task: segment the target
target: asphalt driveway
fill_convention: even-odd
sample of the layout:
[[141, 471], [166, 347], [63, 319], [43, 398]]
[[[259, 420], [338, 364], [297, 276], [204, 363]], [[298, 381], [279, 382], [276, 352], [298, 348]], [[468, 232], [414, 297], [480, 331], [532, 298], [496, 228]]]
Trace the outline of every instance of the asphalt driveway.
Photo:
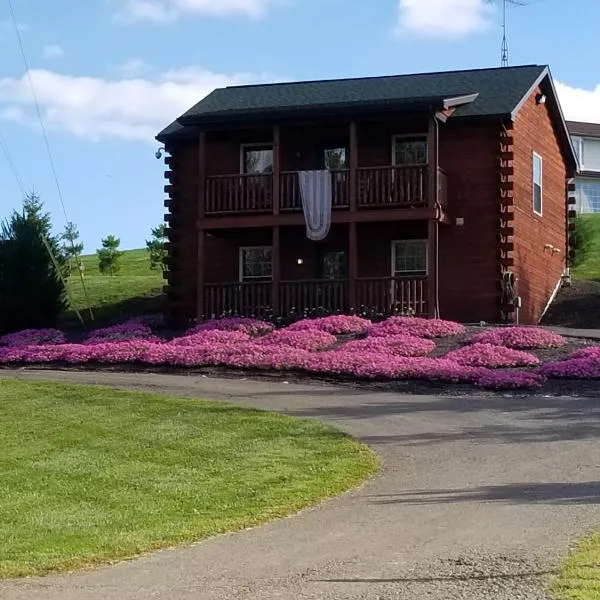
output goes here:
[[158, 599], [181, 600], [359, 600], [539, 599], [557, 561], [568, 552], [571, 543], [600, 524], [600, 398], [495, 395], [441, 396], [411, 396], [322, 385], [306, 385], [166, 375], [50, 372], [10, 372], [14, 376], [106, 385], [227, 401], [323, 420], [371, 444], [385, 459], [381, 473], [360, 489], [294, 517], [241, 533], [222, 536], [191, 547], [168, 550], [118, 565], [89, 572], [0, 583], [0, 597], [4, 600], [139, 600]]

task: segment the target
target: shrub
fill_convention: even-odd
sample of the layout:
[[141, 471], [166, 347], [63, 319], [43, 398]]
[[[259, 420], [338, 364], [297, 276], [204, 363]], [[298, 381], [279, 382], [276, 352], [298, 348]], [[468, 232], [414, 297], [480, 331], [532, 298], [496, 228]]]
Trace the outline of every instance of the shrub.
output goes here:
[[529, 353], [502, 346], [497, 346], [487, 343], [475, 343], [447, 353], [445, 358], [466, 366], [474, 366], [492, 368], [535, 366], [539, 365], [540, 361], [537, 357]]
[[567, 342], [565, 338], [548, 330], [532, 327], [518, 327], [497, 328], [483, 332], [474, 336], [471, 341], [473, 343], [482, 343], [518, 349], [535, 349], [552, 348], [564, 346]]
[[369, 320], [357, 316], [339, 315], [334, 315], [313, 319], [306, 319], [298, 321], [286, 328], [288, 331], [303, 331], [307, 330], [318, 331], [323, 331], [334, 335], [351, 334], [364, 334], [372, 324]]
[[390, 354], [395, 356], [406, 357], [425, 356], [434, 350], [436, 346], [434, 342], [430, 340], [407, 335], [392, 335], [384, 337], [368, 337], [364, 339], [350, 341], [343, 345], [341, 349], [348, 352], [371, 353], [379, 353]]
[[540, 388], [545, 382], [545, 377], [540, 373], [506, 370], [508, 371], [489, 371], [481, 374], [475, 381], [475, 385], [484, 389], [497, 390], [526, 389], [533, 389]]
[[386, 320], [371, 327], [368, 332], [370, 336], [376, 337], [394, 335], [408, 335], [425, 338], [449, 337], [463, 334], [467, 331], [464, 326], [458, 323], [437, 319], [427, 319], [412, 317], [391, 317]]

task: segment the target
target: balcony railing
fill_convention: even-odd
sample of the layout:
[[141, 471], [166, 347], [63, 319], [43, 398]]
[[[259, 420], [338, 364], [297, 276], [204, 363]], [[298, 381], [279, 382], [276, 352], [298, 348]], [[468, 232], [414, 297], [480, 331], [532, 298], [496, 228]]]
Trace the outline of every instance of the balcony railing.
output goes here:
[[[356, 297], [356, 306], [351, 306], [350, 280], [312, 280], [284, 281], [279, 284], [278, 294], [279, 316], [287, 316], [318, 308], [333, 312], [347, 312], [353, 308], [365, 307], [385, 313], [395, 312], [412, 313], [418, 315], [428, 315], [427, 292], [427, 277], [406, 278], [380, 277], [378, 278], [358, 278], [355, 283]], [[204, 288], [204, 311], [207, 316], [219, 316], [226, 313], [231, 313], [241, 316], [270, 316], [274, 310], [275, 286], [270, 282], [258, 282], [254, 283], [234, 283], [206, 284]]]
[[[356, 173], [357, 209], [426, 207], [429, 203], [429, 191], [428, 187], [429, 171], [426, 165], [409, 166], [360, 167]], [[206, 188], [205, 215], [213, 215], [269, 213], [273, 211], [273, 174], [236, 175], [207, 176]], [[298, 171], [284, 171], [280, 173], [279, 208], [281, 212], [300, 212], [302, 208], [301, 194], [298, 180]], [[334, 209], [342, 210], [350, 208], [350, 193], [352, 172], [348, 170], [331, 171], [332, 183], [332, 203]], [[447, 174], [440, 169], [438, 183], [439, 199], [443, 207], [447, 204]]]

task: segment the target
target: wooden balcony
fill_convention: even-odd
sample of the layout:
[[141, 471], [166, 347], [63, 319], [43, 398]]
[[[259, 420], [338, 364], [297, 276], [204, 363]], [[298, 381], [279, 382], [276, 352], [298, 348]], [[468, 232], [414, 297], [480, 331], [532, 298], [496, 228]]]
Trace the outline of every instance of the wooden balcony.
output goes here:
[[[394, 208], [412, 208], [429, 206], [429, 168], [425, 166], [385, 166], [383, 167], [362, 167], [353, 172], [349, 170], [332, 171], [332, 204], [334, 210], [349, 210], [351, 206], [351, 193], [353, 176], [356, 182], [356, 208], [360, 210]], [[273, 174], [252, 175], [235, 175], [207, 176], [206, 183], [205, 216], [262, 214], [274, 212]], [[302, 203], [297, 171], [281, 171], [279, 178], [279, 213], [302, 212]], [[438, 198], [442, 206], [447, 206], [447, 176], [440, 168], [438, 182]]]
[[318, 308], [333, 312], [347, 313], [352, 309], [363, 307], [386, 313], [395, 312], [412, 313], [423, 316], [428, 315], [427, 294], [427, 277], [401, 278], [385, 277], [387, 278], [358, 278], [355, 283], [356, 305], [352, 306], [349, 280], [318, 280], [282, 281], [277, 288], [272, 282], [205, 284], [204, 289], [204, 310], [206, 316], [218, 316], [228, 313], [244, 316], [266, 317], [274, 314], [277, 298], [278, 312], [277, 316], [287, 316]]

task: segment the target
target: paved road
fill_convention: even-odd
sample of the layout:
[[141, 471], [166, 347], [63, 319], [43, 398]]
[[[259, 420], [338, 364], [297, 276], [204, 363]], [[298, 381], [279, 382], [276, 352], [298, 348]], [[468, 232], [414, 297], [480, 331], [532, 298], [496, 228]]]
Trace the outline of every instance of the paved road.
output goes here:
[[169, 550], [111, 567], [78, 574], [0, 583], [0, 597], [4, 600], [260, 600], [364, 600], [545, 599], [542, 583], [571, 542], [600, 524], [600, 402], [591, 398], [483, 396], [453, 397], [405, 396], [392, 393], [360, 392], [354, 389], [178, 376], [33, 372], [16, 376], [102, 384], [218, 399], [324, 420], [368, 442], [383, 456], [385, 465], [380, 474], [360, 489], [300, 515], [248, 531], [219, 537], [191, 547]]

